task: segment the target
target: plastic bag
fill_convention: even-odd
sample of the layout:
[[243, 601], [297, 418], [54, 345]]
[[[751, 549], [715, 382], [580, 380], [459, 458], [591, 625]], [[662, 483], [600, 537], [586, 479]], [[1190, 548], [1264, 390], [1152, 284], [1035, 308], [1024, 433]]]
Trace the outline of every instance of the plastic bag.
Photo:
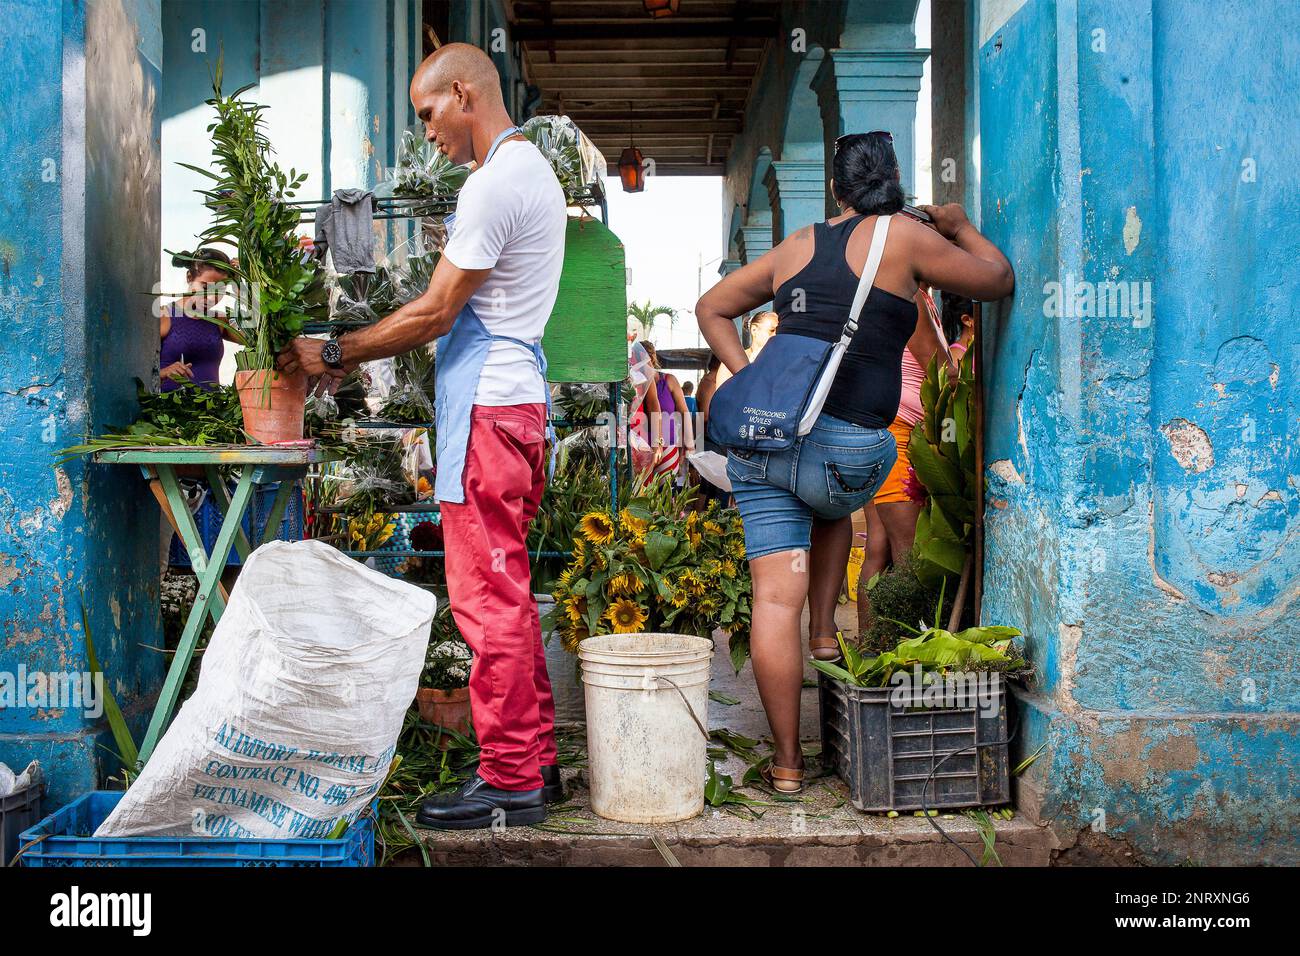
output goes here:
[[324, 543], [309, 540], [294, 543], [275, 541], [256, 549], [246, 563], [203, 657], [197, 689], [182, 707], [145, 768], [94, 836], [190, 835], [272, 839], [328, 837], [340, 821], [351, 822], [367, 809], [385, 780], [408, 706], [416, 694], [437, 600], [429, 592], [370, 570]]

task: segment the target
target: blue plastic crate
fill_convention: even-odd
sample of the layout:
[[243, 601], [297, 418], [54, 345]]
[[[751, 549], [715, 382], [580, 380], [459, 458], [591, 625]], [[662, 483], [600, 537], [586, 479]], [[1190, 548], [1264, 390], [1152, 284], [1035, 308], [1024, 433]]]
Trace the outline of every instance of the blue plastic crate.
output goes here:
[[228, 839], [204, 837], [122, 837], [96, 838], [92, 835], [125, 794], [113, 791], [97, 791], [82, 796], [21, 834], [18, 845], [26, 848], [19, 861], [28, 867], [368, 867], [374, 864], [374, 817], [378, 804], [372, 804], [370, 812], [357, 819], [341, 839]]
[[[242, 527], [251, 544], [258, 541], [266, 526], [280, 483], [270, 483], [255, 487], [250, 505], [243, 518]], [[209, 492], [193, 518], [206, 550], [211, 553], [215, 545], [224, 517]], [[302, 490], [297, 488], [290, 494], [276, 539], [287, 541], [298, 541], [304, 538], [304, 513]], [[191, 563], [187, 551], [178, 535], [172, 534], [168, 562], [172, 567], [190, 567]], [[228, 566], [238, 566], [243, 562], [233, 545], [229, 553]], [[234, 488], [232, 484], [226, 491], [233, 496]]]

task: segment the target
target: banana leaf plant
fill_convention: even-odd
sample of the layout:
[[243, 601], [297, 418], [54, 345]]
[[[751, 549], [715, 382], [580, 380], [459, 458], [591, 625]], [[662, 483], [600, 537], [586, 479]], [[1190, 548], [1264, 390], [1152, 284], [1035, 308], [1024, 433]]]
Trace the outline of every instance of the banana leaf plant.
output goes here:
[[943, 590], [941, 586], [932, 626], [919, 628], [902, 621], [892, 622], [915, 636], [902, 641], [893, 649], [874, 656], [869, 655], [839, 635], [842, 660], [839, 664], [815, 659], [811, 661], [813, 667], [835, 679], [861, 687], [887, 687], [895, 671], [910, 671], [916, 665], [924, 672], [973, 671], [997, 671], [1009, 674], [1024, 672], [1028, 666], [1013, 645], [1013, 638], [1022, 635], [1017, 628], [997, 625], [970, 627], [955, 633], [942, 628]]
[[974, 425], [974, 375], [969, 351], [959, 364], [959, 374], [952, 380], [937, 356], [931, 361], [921, 386], [921, 398], [924, 414], [913, 430], [908, 452], [914, 471], [930, 495], [918, 518], [913, 553], [914, 569], [919, 579], [933, 587], [960, 574], [973, 545], [976, 504], [983, 491], [975, 460]]
[[308, 320], [326, 316], [329, 296], [316, 261], [301, 248], [296, 233], [301, 211], [290, 202], [307, 177], [291, 168], [287, 173], [273, 160], [271, 144], [263, 131], [265, 106], [243, 99], [251, 84], [226, 95], [222, 90], [223, 64], [219, 59], [213, 73], [213, 97], [205, 102], [216, 110], [217, 121], [207, 127], [213, 143], [213, 169], [183, 163], [179, 164], [211, 181], [210, 188], [197, 190], [215, 218], [200, 237], [200, 244], [233, 246], [236, 262], [231, 269], [236, 307], [224, 321], [234, 327], [245, 348], [235, 356], [240, 370], [273, 368], [277, 353], [299, 334]]

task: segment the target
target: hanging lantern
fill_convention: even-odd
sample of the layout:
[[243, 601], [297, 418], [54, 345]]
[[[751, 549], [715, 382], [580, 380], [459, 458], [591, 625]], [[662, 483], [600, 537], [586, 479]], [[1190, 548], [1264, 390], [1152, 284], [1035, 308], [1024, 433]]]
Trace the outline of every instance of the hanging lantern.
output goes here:
[[622, 151], [618, 164], [619, 174], [624, 192], [633, 193], [643, 191], [645, 178], [643, 155], [639, 149], [634, 146], [629, 146]]
[[643, 0], [643, 5], [646, 11], [653, 18], [660, 18], [674, 15], [678, 10], [680, 0]]

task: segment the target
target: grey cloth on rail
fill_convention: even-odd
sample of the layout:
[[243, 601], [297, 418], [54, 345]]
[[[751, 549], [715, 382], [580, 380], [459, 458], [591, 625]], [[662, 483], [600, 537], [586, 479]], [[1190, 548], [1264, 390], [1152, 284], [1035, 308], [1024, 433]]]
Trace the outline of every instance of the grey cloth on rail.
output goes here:
[[317, 210], [315, 220], [316, 226], [315, 241], [318, 246], [322, 244], [331, 252], [335, 271], [341, 274], [364, 272], [373, 273], [375, 269], [373, 221], [373, 191], [352, 188], [336, 190], [330, 203], [321, 205]]

